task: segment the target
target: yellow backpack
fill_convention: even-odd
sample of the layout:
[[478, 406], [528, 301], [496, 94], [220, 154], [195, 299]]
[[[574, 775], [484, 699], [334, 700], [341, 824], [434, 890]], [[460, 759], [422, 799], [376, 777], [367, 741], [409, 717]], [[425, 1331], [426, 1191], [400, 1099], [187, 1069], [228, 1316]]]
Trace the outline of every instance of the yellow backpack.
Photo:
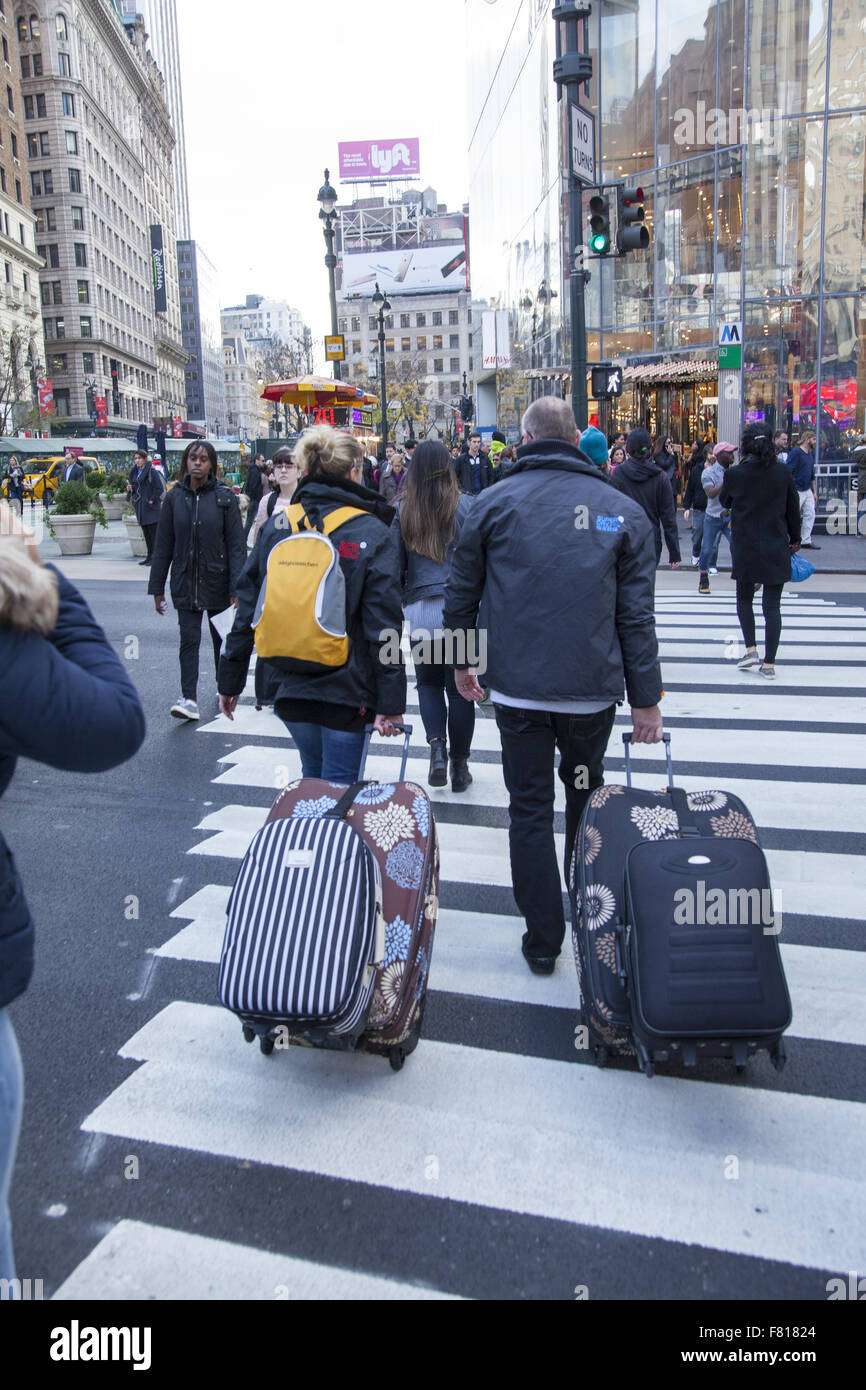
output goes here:
[[346, 627], [346, 600], [345, 581], [338, 553], [329, 536], [350, 518], [367, 514], [359, 508], [340, 507], [323, 519], [320, 531], [314, 528], [300, 503], [277, 515], [277, 525], [288, 526], [292, 533], [272, 546], [252, 623], [258, 656], [282, 669], [306, 672], [341, 667], [348, 659], [349, 642]]

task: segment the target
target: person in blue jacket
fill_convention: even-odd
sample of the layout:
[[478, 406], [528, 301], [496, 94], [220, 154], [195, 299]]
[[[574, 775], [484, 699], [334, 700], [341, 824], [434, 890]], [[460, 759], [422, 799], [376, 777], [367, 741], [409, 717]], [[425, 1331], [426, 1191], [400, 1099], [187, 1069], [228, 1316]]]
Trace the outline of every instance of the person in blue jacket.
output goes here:
[[[0, 505], [0, 796], [9, 786], [19, 755], [70, 772], [101, 772], [119, 765], [136, 754], [145, 736], [145, 718], [136, 690], [82, 596], [53, 566], [43, 564], [33, 539], [6, 505]], [[34, 926], [11, 852], [0, 834], [0, 1279], [15, 1279], [8, 1196], [20, 1128], [23, 1097], [22, 1063], [7, 1007], [26, 990], [33, 970]]]

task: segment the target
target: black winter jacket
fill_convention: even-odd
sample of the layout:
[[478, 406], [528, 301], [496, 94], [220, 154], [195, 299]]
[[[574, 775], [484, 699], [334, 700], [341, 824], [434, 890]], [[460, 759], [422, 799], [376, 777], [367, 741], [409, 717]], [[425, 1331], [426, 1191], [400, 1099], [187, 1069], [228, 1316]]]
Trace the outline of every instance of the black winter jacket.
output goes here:
[[445, 597], [444, 628], [465, 633], [469, 652], [482, 599], [487, 611], [487, 683], [507, 696], [542, 701], [622, 701], [624, 683], [632, 706], [655, 706], [662, 692], [654, 617], [654, 558], [652, 529], [642, 509], [617, 491], [577, 447], [555, 440], [543, 440], [518, 448], [518, 461], [496, 489], [474, 500], [454, 554]]
[[166, 491], [165, 481], [159, 470], [154, 468], [152, 462], [148, 461], [141, 473], [135, 466], [130, 470], [129, 481], [132, 491], [132, 500], [137, 521], [143, 526], [158, 522], [163, 497]]
[[[473, 460], [467, 451], [461, 454], [456, 461], [455, 468], [460, 491], [473, 496], [473, 479], [472, 468]], [[476, 461], [481, 460], [481, 491], [485, 490], [492, 485], [495, 479], [495, 472], [487, 457], [480, 451]]]
[[[301, 503], [314, 523], [339, 507], [354, 506], [367, 514], [347, 520], [334, 534], [346, 585], [349, 658], [345, 666], [315, 674], [288, 673], [260, 660], [257, 665], [268, 669], [261, 688], [267, 702], [310, 701], [320, 705], [388, 714], [404, 713], [406, 701], [406, 678], [398, 643], [402, 629], [397, 528], [391, 525], [395, 512], [381, 497], [346, 478], [303, 478], [295, 492], [292, 503]], [[275, 515], [262, 528], [239, 581], [237, 614], [220, 662], [218, 684], [220, 695], [240, 695], [244, 689], [255, 638], [251, 625], [271, 549], [288, 534]], [[396, 634], [396, 659], [389, 661], [388, 634]], [[308, 717], [327, 726], [331, 717], [326, 707], [318, 720]]]
[[235, 595], [247, 552], [238, 502], [230, 488], [211, 477], [195, 491], [190, 487], [188, 477], [169, 491], [161, 508], [148, 589], [150, 595], [164, 595], [167, 573], [171, 565], [171, 600], [176, 609], [197, 610], [224, 610]]
[[[23, 756], [69, 772], [101, 772], [119, 765], [134, 755], [145, 737], [145, 719], [136, 690], [82, 596], [60, 573], [46, 566], [56, 577], [60, 608], [53, 630], [45, 637], [36, 625], [45, 606], [44, 576], [26, 575], [26, 587], [19, 587], [15, 604], [26, 626], [22, 631], [0, 623], [0, 794], [4, 793], [15, 771], [16, 758]], [[18, 872], [4, 839], [0, 835], [0, 1009], [26, 990], [33, 968], [34, 928]], [[22, 558], [6, 554], [7, 539], [0, 560], [0, 594], [11, 566], [25, 564]]]
[[792, 474], [785, 464], [777, 461], [768, 467], [752, 455], [745, 455], [740, 464], [730, 466], [726, 471], [720, 495], [722, 506], [731, 508], [732, 579], [758, 584], [779, 585], [790, 580], [790, 544], [800, 542], [801, 530], [799, 499]]
[[676, 523], [675, 507], [672, 489], [664, 470], [651, 460], [639, 461], [627, 456], [624, 462], [616, 468], [611, 478], [613, 485], [641, 506], [653, 524], [657, 564], [661, 554], [661, 540], [658, 529], [660, 523], [663, 529], [671, 563], [679, 563], [681, 559]]
[[708, 500], [702, 482], [702, 473], [706, 465], [702, 458], [691, 463], [689, 470], [688, 479], [683, 499], [683, 510], [706, 511]]
[[260, 501], [264, 491], [265, 481], [265, 475], [259, 466], [252, 461], [248, 468], [245, 481], [244, 492], [250, 499], [251, 507], [256, 507]]

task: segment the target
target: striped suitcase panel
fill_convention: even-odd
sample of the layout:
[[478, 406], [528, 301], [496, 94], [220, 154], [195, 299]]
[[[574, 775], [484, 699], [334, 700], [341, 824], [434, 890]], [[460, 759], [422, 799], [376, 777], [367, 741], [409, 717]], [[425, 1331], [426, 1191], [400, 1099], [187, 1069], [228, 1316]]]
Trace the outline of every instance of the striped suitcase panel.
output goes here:
[[337, 1034], [356, 1033], [366, 1018], [376, 978], [377, 929], [381, 916], [381, 877], [374, 857], [354, 830], [344, 821], [314, 817], [269, 821], [257, 832], [242, 863], [228, 904], [228, 918], [219, 971], [219, 994], [224, 1005], [240, 1015], [305, 1027], [325, 1028]]

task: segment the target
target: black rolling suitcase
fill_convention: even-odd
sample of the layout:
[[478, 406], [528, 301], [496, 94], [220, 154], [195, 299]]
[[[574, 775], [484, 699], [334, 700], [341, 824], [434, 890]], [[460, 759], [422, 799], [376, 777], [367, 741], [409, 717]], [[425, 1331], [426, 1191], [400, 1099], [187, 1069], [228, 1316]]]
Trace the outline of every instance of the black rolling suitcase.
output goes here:
[[776, 1067], [784, 1065], [782, 1035], [791, 1022], [791, 1007], [780, 957], [769, 876], [752, 817], [740, 799], [716, 789], [687, 794], [672, 784], [669, 734], [664, 735], [668, 767], [668, 788], [658, 793], [631, 788], [630, 735], [625, 735], [627, 787], [605, 786], [592, 793], [582, 820], [570, 876], [575, 951], [589, 1045], [602, 1065], [610, 1053], [634, 1053], [646, 1075], [653, 1075], [656, 1062], [678, 1058], [689, 1066], [710, 1055], [731, 1058], [740, 1069], [757, 1049], [768, 1049]]

